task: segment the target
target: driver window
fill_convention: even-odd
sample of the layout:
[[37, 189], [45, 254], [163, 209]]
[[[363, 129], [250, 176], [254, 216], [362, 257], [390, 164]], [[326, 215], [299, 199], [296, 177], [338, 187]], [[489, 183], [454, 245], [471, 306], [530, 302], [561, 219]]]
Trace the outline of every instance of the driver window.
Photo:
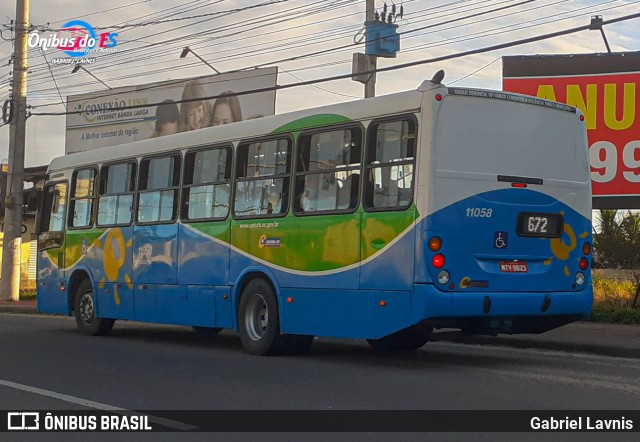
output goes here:
[[43, 196], [44, 197], [43, 212], [40, 221], [40, 232], [61, 232], [64, 230], [64, 226], [67, 198], [67, 183], [58, 183], [46, 186]]

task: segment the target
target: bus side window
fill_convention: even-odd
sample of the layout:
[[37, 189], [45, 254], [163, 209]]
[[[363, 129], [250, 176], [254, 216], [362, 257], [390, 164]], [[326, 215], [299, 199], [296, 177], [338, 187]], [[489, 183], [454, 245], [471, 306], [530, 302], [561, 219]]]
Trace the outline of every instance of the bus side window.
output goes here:
[[95, 188], [96, 168], [88, 168], [86, 169], [76, 170], [73, 175], [71, 196], [70, 201], [70, 214], [69, 227], [74, 228], [84, 228], [93, 226], [93, 213], [95, 198]]
[[299, 215], [333, 211], [352, 211], [357, 208], [360, 182], [360, 175], [362, 132], [358, 126], [302, 135], [299, 140], [298, 156], [296, 168], [295, 189], [296, 193], [295, 206], [295, 212]]
[[287, 138], [281, 138], [251, 143], [241, 144], [238, 148], [238, 155], [235, 188], [234, 217], [267, 216], [277, 216], [284, 215], [288, 209], [288, 200], [289, 176], [291, 168], [291, 141]]
[[102, 167], [101, 172], [99, 189], [98, 212], [98, 218], [97, 222], [98, 226], [129, 225], [132, 220], [135, 182], [136, 162], [127, 162], [125, 163], [106, 165]]
[[189, 221], [211, 219], [225, 219], [229, 213], [231, 164], [230, 157], [231, 150], [230, 146], [206, 149], [186, 153], [183, 180], [183, 205], [181, 215], [183, 220]]
[[138, 208], [137, 221], [141, 223], [168, 222], [175, 220], [177, 213], [177, 209], [180, 167], [180, 155], [172, 155], [166, 157], [145, 159], [140, 162], [140, 180], [138, 198]]
[[379, 122], [373, 122], [369, 129], [370, 134], [367, 148], [366, 159], [367, 182], [365, 188], [365, 208], [376, 210], [400, 210], [408, 208], [412, 204], [414, 187], [413, 177], [416, 143], [416, 124], [412, 117], [400, 120]]

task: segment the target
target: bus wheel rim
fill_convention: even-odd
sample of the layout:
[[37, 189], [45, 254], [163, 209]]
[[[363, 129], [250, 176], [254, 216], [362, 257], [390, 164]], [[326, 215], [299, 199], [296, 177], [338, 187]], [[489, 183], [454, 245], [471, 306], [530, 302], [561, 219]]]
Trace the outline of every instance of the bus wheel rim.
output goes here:
[[85, 293], [82, 297], [80, 303], [80, 315], [83, 322], [87, 324], [91, 323], [94, 317], [94, 305], [91, 293]]
[[269, 318], [268, 308], [265, 300], [263, 296], [259, 294], [253, 294], [248, 302], [248, 304], [245, 315], [245, 325], [248, 336], [254, 341], [258, 341], [263, 338], [267, 330]]

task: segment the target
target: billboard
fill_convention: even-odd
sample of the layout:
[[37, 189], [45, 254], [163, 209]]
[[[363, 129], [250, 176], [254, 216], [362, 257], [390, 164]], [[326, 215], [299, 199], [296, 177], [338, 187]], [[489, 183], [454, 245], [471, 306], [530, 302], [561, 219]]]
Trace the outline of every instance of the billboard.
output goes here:
[[578, 108], [584, 113], [588, 136], [594, 208], [640, 208], [640, 52], [620, 53], [519, 56], [503, 56], [503, 90], [530, 95], [567, 104]]
[[[275, 89], [257, 93], [213, 99], [208, 98], [223, 94], [229, 94], [265, 88], [274, 88], [277, 80], [277, 67], [225, 73], [191, 79], [172, 80], [144, 85], [112, 89], [67, 97], [67, 108], [69, 112], [79, 112], [67, 115], [65, 149], [66, 154], [156, 137], [275, 114]], [[129, 106], [142, 106], [129, 109], [120, 109]], [[180, 100], [191, 100], [182, 104]]]

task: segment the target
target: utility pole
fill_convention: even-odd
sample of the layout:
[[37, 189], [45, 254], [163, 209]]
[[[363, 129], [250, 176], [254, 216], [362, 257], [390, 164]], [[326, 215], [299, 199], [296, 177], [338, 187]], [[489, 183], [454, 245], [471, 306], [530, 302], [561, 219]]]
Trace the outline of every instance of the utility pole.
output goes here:
[[[365, 98], [375, 97], [375, 93], [376, 73], [370, 74], [365, 84]], [[375, 0], [366, 0], [366, 22], [374, 22]], [[377, 69], [377, 57], [367, 55], [368, 60], [367, 66], [367, 70], [373, 70]]]
[[13, 117], [10, 128], [10, 138], [7, 183], [7, 190], [5, 202], [3, 250], [2, 255], [2, 269], [0, 285], [0, 300], [19, 301], [21, 243], [22, 239], [23, 192], [26, 122], [27, 61], [29, 22], [29, 0], [17, 0], [15, 30], [15, 46], [13, 64], [12, 95]]

